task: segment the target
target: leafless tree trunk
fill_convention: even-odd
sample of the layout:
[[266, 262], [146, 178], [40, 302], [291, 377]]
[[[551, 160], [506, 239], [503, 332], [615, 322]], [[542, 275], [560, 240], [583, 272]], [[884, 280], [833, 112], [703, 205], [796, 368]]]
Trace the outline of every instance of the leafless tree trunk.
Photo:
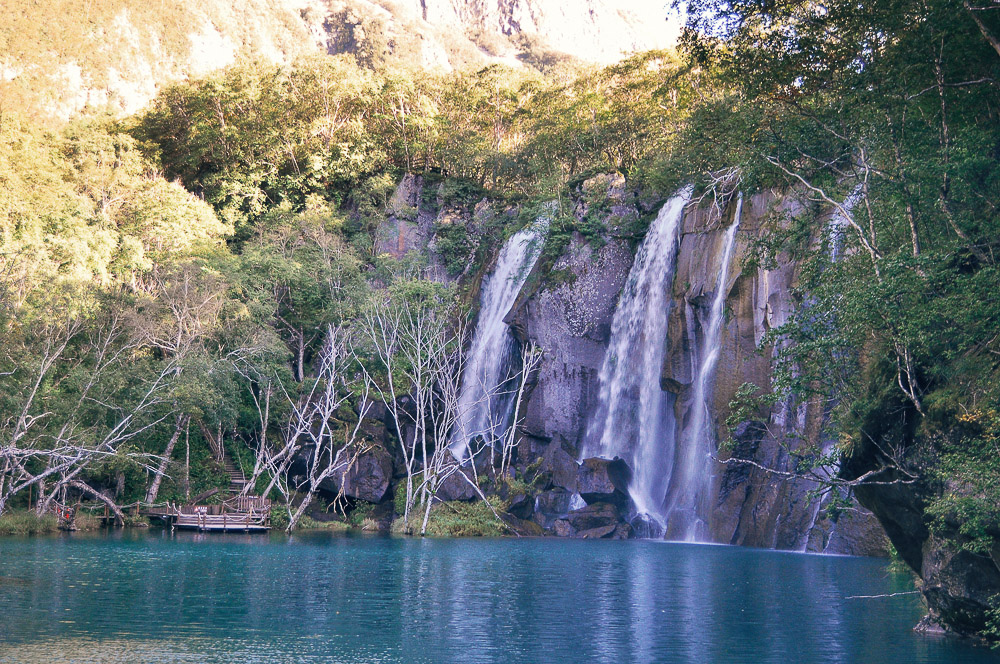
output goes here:
[[161, 460], [156, 470], [153, 481], [146, 494], [145, 501], [148, 505], [155, 502], [161, 483], [178, 440], [182, 431], [187, 425], [190, 419], [189, 415], [177, 415], [174, 431], [168, 443]]

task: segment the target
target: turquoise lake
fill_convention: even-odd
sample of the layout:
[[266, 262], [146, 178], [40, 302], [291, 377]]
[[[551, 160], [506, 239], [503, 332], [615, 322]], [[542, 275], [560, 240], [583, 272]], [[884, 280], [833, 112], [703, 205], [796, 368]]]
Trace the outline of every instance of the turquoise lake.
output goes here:
[[308, 534], [292, 537], [194, 534], [155, 531], [0, 539], [0, 662], [335, 662], [354, 663], [775, 662], [970, 663], [999, 661], [999, 655], [956, 639], [918, 635], [910, 630], [923, 613], [916, 594], [870, 600], [851, 597], [913, 590], [908, 575], [890, 573], [884, 560], [806, 555], [738, 548], [639, 541], [586, 541], [559, 539], [428, 539]]

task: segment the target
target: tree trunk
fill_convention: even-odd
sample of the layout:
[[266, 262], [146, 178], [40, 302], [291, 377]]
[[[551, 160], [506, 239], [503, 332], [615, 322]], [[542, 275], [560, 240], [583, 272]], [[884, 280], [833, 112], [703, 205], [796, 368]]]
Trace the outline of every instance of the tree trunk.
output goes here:
[[286, 532], [291, 533], [311, 503], [314, 495], [314, 490], [309, 490], [294, 513], [290, 517], [289, 523]]
[[[430, 488], [429, 495], [426, 502], [420, 534], [424, 536], [426, 533], [427, 526], [429, 521], [429, 515], [437, 488], [437, 472], [435, 468], [435, 472], [430, 482], [431, 487]], [[425, 487], [427, 483], [425, 477]]]
[[122, 526], [125, 521], [125, 516], [121, 510], [114, 501], [103, 494], [97, 491], [84, 482], [77, 480], [72, 480], [69, 485], [82, 491], [94, 497], [105, 504], [115, 515], [116, 524]]
[[156, 499], [164, 475], [171, 456], [178, 440], [182, 430], [187, 424], [190, 418], [188, 415], [180, 415], [177, 419], [174, 432], [169, 441], [159, 466], [155, 474], [154, 480], [147, 493], [145, 500], [146, 503], [153, 503]]
[[50, 502], [50, 497], [46, 491], [46, 484], [43, 480], [39, 485], [38, 497], [35, 506], [37, 516], [42, 516], [48, 509]]
[[963, 4], [965, 9], [967, 10], [983, 36], [990, 44], [994, 48], [998, 55], [1000, 55], [1000, 42], [989, 30], [985, 24], [976, 14], [969, 1], [970, 0], [965, 0]]

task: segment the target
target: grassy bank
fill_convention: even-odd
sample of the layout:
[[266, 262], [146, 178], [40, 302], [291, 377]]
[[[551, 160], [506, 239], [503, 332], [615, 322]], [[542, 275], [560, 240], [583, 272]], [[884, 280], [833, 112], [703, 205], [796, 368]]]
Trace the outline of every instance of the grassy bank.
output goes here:
[[[54, 515], [38, 516], [33, 510], [19, 510], [8, 512], [0, 517], [0, 535], [26, 535], [45, 534], [58, 532], [58, 518]], [[78, 531], [94, 530], [100, 527], [100, 520], [90, 514], [81, 512], [76, 516], [75, 523]]]
[[[458, 501], [437, 503], [431, 509], [426, 532], [428, 536], [447, 537], [473, 537], [480, 536], [493, 537], [510, 535], [511, 531], [494, 514], [486, 503], [482, 501], [469, 503]], [[391, 531], [395, 534], [415, 534], [420, 532], [423, 518], [423, 509], [417, 509], [410, 515], [410, 519], [405, 522], [401, 516], [393, 522]]]

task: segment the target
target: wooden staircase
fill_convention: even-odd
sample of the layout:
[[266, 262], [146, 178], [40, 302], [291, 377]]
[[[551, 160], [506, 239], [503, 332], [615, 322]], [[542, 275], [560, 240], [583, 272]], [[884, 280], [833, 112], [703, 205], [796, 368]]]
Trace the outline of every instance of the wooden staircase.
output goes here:
[[222, 460], [224, 468], [230, 478], [229, 491], [232, 496], [237, 496], [241, 494], [248, 483], [244, 473], [236, 464], [229, 454], [225, 453]]
[[[249, 483], [243, 472], [231, 457], [223, 451], [220, 462], [230, 478], [228, 490], [229, 497], [223, 500], [221, 504], [203, 505], [193, 504], [182, 505], [168, 504], [166, 506], [148, 507], [142, 513], [148, 516], [160, 519], [174, 528], [204, 531], [233, 532], [265, 532], [270, 529], [270, 515], [271, 501], [264, 497], [241, 494]], [[214, 489], [195, 498], [194, 503], [218, 493], [220, 489]]]

